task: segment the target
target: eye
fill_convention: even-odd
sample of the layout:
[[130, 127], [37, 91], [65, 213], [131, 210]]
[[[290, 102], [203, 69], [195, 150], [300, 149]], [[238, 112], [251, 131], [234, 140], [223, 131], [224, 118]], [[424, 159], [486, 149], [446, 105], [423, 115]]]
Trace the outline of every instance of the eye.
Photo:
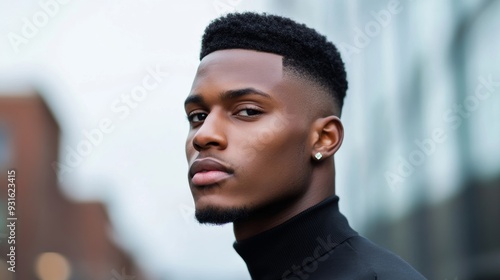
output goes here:
[[241, 116], [249, 117], [259, 115], [263, 113], [261, 110], [253, 108], [245, 108], [240, 110], [239, 110], [236, 115]]
[[201, 112], [191, 112], [187, 117], [189, 122], [194, 123], [198, 123], [204, 121], [208, 115], [207, 113]]

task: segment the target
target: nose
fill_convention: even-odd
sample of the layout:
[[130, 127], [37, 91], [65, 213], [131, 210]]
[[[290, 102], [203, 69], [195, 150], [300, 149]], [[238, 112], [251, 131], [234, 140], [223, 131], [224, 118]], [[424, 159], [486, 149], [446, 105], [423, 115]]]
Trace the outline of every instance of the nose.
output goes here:
[[212, 110], [207, 116], [195, 133], [192, 140], [192, 143], [195, 149], [198, 151], [206, 150], [210, 148], [216, 148], [222, 150], [227, 147], [227, 139], [225, 133], [225, 124], [223, 116], [222, 118], [222, 113]]

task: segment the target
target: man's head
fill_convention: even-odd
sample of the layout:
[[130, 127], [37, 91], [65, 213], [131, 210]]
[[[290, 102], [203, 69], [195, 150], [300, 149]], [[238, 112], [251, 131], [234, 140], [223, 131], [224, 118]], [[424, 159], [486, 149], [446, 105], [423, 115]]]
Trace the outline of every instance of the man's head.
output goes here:
[[[200, 57], [201, 61], [194, 80], [190, 94], [186, 100], [185, 107], [190, 123], [190, 129], [186, 144], [186, 155], [190, 166], [189, 181], [196, 207], [196, 215], [199, 221], [219, 224], [253, 218], [264, 213], [285, 211], [301, 200], [311, 200], [315, 196], [324, 196], [324, 190], [333, 186], [318, 186], [333, 179], [333, 155], [341, 145], [343, 134], [342, 126], [339, 119], [347, 86], [346, 76], [343, 63], [335, 46], [314, 30], [283, 17], [250, 13], [227, 15], [212, 22], [205, 30]], [[313, 157], [320, 152], [323, 157], [318, 161]]]
[[303, 24], [299, 24], [288, 18], [272, 15], [260, 14], [247, 12], [240, 14], [229, 14], [214, 21], [206, 28], [203, 36], [200, 60], [214, 51], [229, 49], [245, 49], [277, 54], [283, 56], [283, 65], [286, 70], [303, 76], [321, 86], [329, 93], [334, 100], [338, 116], [339, 117], [348, 85], [343, 62], [337, 49], [332, 43], [327, 41], [326, 37], [309, 28]]

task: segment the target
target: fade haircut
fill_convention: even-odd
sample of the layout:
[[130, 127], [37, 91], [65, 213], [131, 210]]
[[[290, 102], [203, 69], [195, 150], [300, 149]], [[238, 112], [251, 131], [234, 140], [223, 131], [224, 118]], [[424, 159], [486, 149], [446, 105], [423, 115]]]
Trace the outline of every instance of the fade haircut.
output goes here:
[[245, 49], [271, 53], [283, 56], [283, 67], [315, 82], [329, 93], [336, 105], [340, 116], [341, 110], [348, 85], [343, 62], [337, 48], [322, 35], [313, 29], [287, 18], [263, 13], [246, 12], [244, 13], [231, 13], [213, 20], [206, 28], [202, 40], [200, 59], [217, 50], [234, 49]]

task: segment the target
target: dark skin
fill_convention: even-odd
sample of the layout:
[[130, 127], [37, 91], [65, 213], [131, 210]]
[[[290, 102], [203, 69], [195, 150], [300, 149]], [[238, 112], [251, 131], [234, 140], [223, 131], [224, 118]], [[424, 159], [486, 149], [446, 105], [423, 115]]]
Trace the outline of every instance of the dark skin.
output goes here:
[[[335, 172], [333, 156], [342, 144], [343, 128], [332, 99], [319, 85], [284, 68], [282, 55], [238, 49], [216, 51], [204, 57], [199, 66], [185, 108], [190, 124], [190, 128], [186, 143], [186, 155], [190, 168], [196, 160], [211, 159], [227, 167], [231, 171], [200, 175], [203, 179], [196, 180], [189, 176], [189, 182], [195, 203], [196, 211], [203, 211], [209, 208], [224, 211], [230, 209], [246, 209], [250, 215], [232, 221], [237, 242], [246, 239], [280, 224], [335, 193]], [[318, 161], [313, 157], [319, 151], [323, 157]]]

